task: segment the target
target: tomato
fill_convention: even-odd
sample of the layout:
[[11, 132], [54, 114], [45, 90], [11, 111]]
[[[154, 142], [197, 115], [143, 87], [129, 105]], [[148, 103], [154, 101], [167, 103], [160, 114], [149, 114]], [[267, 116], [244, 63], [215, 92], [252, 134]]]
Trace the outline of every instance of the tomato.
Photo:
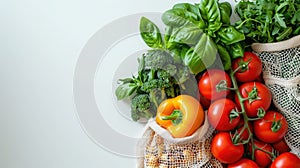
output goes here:
[[264, 142], [269, 143], [274, 143], [279, 141], [283, 138], [286, 133], [288, 129], [288, 124], [286, 120], [282, 114], [278, 112], [274, 111], [268, 111], [263, 118], [258, 120], [254, 121], [254, 133], [258, 139]]
[[280, 154], [273, 162], [270, 167], [271, 168], [300, 168], [300, 158], [296, 155], [292, 153], [288, 152], [287, 152]]
[[246, 158], [243, 158], [238, 161], [234, 163], [230, 164], [229, 164], [227, 168], [259, 168], [259, 167], [255, 162], [251, 160]]
[[200, 99], [200, 103], [203, 107], [203, 109], [207, 110], [209, 107], [211, 103], [211, 100], [209, 100], [200, 94], [199, 95]]
[[244, 150], [244, 146], [241, 144], [236, 144], [238, 145], [233, 144], [232, 139], [231, 141], [231, 136], [229, 132], [218, 132], [213, 138], [211, 144], [211, 151], [214, 157], [220, 161], [221, 162], [227, 164], [233, 163], [237, 161], [243, 156]]
[[220, 131], [227, 131], [232, 130], [238, 125], [240, 120], [240, 116], [237, 114], [238, 115], [234, 118], [230, 119], [230, 115], [232, 111], [237, 110], [237, 106], [232, 100], [228, 99], [221, 99], [214, 101], [209, 107], [207, 115], [209, 123], [217, 130]]
[[[273, 161], [271, 160], [272, 156], [271, 155], [261, 150], [257, 149], [255, 149], [254, 152], [255, 162], [261, 167], [267, 167]], [[260, 141], [254, 140], [254, 145], [255, 143], [256, 148], [258, 148], [262, 149], [271, 153], [273, 150], [272, 146], [270, 144], [264, 143]], [[252, 145], [253, 144], [249, 143], [249, 151], [252, 152]]]
[[277, 142], [272, 144], [272, 147], [280, 153], [289, 152], [291, 150], [289, 146], [287, 144], [284, 138], [283, 139]]
[[218, 90], [217, 88], [218, 84], [222, 83], [223, 84], [227, 87], [231, 87], [232, 85], [231, 80], [229, 76], [225, 71], [218, 69], [209, 69], [202, 75], [198, 83], [199, 90], [201, 95], [210, 100], [215, 100], [226, 97], [230, 92], [230, 90]]
[[[249, 139], [249, 133], [248, 129], [244, 129], [244, 130], [240, 136], [241, 141], [242, 140], [246, 140]], [[237, 133], [240, 133], [242, 130], [244, 126], [244, 120], [241, 120], [241, 121], [238, 126]], [[253, 132], [253, 127], [252, 122], [248, 122], [248, 126], [251, 132], [252, 134]]]
[[[259, 108], [261, 108], [266, 111], [270, 106], [271, 105], [271, 101], [272, 99], [270, 90], [263, 84], [259, 82], [248, 82], [243, 84], [239, 87], [239, 88], [242, 98], [248, 98], [248, 100], [245, 100], [244, 103], [245, 109], [248, 116], [249, 117], [257, 117], [257, 113]], [[235, 95], [235, 100], [238, 104], [240, 107], [240, 104], [237, 95]]]
[[258, 79], [262, 71], [262, 63], [259, 57], [255, 54], [251, 52], [244, 52], [244, 56], [241, 58], [235, 59], [232, 64], [232, 69], [234, 70], [238, 68], [240, 66], [242, 66], [242, 68], [234, 74], [237, 80], [237, 81], [244, 82], [249, 82]]

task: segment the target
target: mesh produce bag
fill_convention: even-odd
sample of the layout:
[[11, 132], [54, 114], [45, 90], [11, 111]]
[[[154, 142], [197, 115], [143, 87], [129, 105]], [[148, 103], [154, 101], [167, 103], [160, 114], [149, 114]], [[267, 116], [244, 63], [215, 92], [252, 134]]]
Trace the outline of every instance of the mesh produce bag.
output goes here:
[[139, 155], [144, 157], [139, 158], [138, 163], [138, 168], [200, 168], [215, 168], [222, 167], [222, 164], [213, 157], [210, 151], [210, 144], [212, 136], [214, 129], [210, 127], [208, 121], [206, 120], [203, 126], [198, 129], [194, 134], [188, 137], [182, 138], [174, 138], [170, 135], [168, 131], [162, 128], [156, 123], [154, 119], [150, 119], [146, 127], [146, 129], [141, 140], [138, 145], [139, 152], [138, 150]]
[[274, 105], [276, 106], [281, 113], [283, 113], [287, 120], [289, 125], [288, 133], [285, 137], [286, 142], [291, 149], [293, 153], [297, 154], [300, 158], [300, 143], [299, 139], [300, 135], [300, 36], [296, 36], [288, 40], [280, 42], [275, 43], [263, 44], [256, 43], [252, 45], [253, 50], [258, 54], [261, 59], [263, 63], [263, 77], [266, 84], [272, 92]]

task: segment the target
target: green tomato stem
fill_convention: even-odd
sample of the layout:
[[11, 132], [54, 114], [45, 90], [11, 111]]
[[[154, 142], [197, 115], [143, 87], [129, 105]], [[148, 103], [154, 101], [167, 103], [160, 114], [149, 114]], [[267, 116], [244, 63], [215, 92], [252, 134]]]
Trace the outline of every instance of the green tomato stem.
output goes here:
[[234, 76], [236, 72], [237, 72], [243, 67], [241, 66], [240, 66], [234, 70], [231, 70], [230, 75], [231, 80], [233, 85], [233, 87], [238, 98], [240, 104], [241, 110], [240, 114], [242, 114], [244, 121], [244, 125], [241, 131], [236, 135], [239, 138], [235, 138], [234, 141], [235, 144], [239, 142], [236, 141], [240, 141], [240, 138], [243, 132], [247, 129], [249, 136], [247, 140], [242, 142], [242, 144], [246, 144], [253, 140], [253, 134], [252, 134], [248, 123], [249, 119], [246, 113], [245, 107], [243, 103], [245, 102], [243, 101], [249, 100], [244, 98], [243, 98], [238, 88], [238, 85], [235, 76]]

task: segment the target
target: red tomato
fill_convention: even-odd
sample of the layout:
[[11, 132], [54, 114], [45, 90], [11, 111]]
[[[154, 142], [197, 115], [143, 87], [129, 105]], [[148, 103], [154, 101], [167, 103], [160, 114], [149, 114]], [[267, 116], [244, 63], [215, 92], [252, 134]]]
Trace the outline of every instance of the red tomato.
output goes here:
[[270, 167], [271, 168], [300, 168], [300, 158], [296, 155], [292, 153], [288, 152], [287, 152], [280, 154], [273, 162]]
[[288, 129], [288, 124], [286, 120], [282, 114], [278, 112], [274, 111], [268, 111], [263, 118], [258, 120], [254, 121], [254, 133], [258, 139], [264, 142], [269, 143], [274, 143], [279, 141], [283, 138], [286, 133]]
[[217, 89], [217, 85], [223, 82], [227, 87], [231, 87], [232, 84], [229, 76], [225, 71], [218, 69], [209, 69], [202, 75], [199, 81], [198, 85], [201, 96], [202, 95], [206, 98], [210, 100], [215, 100], [226, 97], [230, 92], [230, 90], [219, 90]]
[[246, 158], [243, 158], [238, 161], [234, 163], [230, 164], [229, 164], [227, 168], [259, 168], [259, 167], [255, 162], [251, 160]]
[[[244, 129], [244, 130], [240, 136], [241, 140], [247, 140], [249, 137], [249, 133], [248, 129]], [[240, 120], [242, 121], [240, 122], [237, 130], [237, 133], [240, 133], [242, 130], [244, 126], [244, 120]], [[252, 134], [253, 132], [253, 127], [252, 122], [248, 122], [248, 126], [251, 132]]]
[[[254, 154], [255, 159], [254, 161], [261, 167], [266, 167], [271, 164], [272, 160], [271, 161], [272, 156], [265, 152], [261, 150], [257, 149], [255, 149]], [[273, 149], [270, 144], [268, 144], [255, 140], [254, 139], [254, 143], [256, 147], [262, 149], [266, 151], [271, 152], [273, 151]], [[252, 152], [252, 145], [250, 142], [249, 147], [249, 151]]]
[[239, 115], [236, 117], [232, 119], [230, 119], [230, 115], [232, 111], [237, 110], [237, 106], [232, 100], [228, 99], [221, 99], [214, 101], [210, 106], [207, 114], [209, 123], [217, 130], [220, 131], [227, 131], [232, 130], [238, 125], [240, 120], [240, 116]]
[[200, 99], [200, 103], [203, 107], [203, 109], [206, 109], [204, 110], [208, 109], [211, 103], [211, 100], [209, 100], [200, 94], [199, 93]]
[[211, 144], [211, 151], [214, 157], [220, 161], [221, 162], [227, 164], [233, 163], [237, 161], [242, 157], [244, 152], [244, 148], [242, 144], [238, 144], [238, 145], [233, 144], [232, 139], [231, 141], [231, 136], [229, 132], [218, 132], [213, 138]]
[[259, 57], [255, 54], [251, 52], [244, 52], [244, 56], [241, 58], [235, 59], [232, 64], [232, 66], [233, 70], [237, 69], [240, 65], [241, 66], [243, 67], [236, 73], [235, 74], [236, 79], [241, 82], [248, 82], [256, 80], [260, 75], [262, 71], [262, 63]]
[[284, 138], [278, 142], [272, 144], [272, 147], [280, 153], [289, 152], [291, 149], [290, 148], [287, 144]]
[[[270, 107], [271, 103], [271, 99], [272, 99], [270, 90], [263, 84], [259, 82], [249, 82], [241, 85], [239, 88], [240, 93], [243, 98], [248, 98], [248, 100], [244, 101], [244, 104], [246, 112], [249, 118], [250, 117], [257, 117], [257, 113], [259, 108], [261, 108], [265, 110], [265, 111]], [[240, 105], [237, 95], [235, 97], [235, 101], [239, 103], [237, 104]]]

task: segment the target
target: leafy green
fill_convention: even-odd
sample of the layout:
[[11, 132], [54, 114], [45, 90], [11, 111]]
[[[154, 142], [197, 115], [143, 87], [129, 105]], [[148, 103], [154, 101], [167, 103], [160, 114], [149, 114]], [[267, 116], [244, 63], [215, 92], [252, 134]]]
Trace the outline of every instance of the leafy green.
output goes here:
[[221, 19], [221, 15], [218, 2], [217, 0], [202, 0], [199, 5], [200, 11], [203, 18], [205, 20], [208, 22], [208, 33], [209, 35], [214, 37], [215, 36], [214, 34], [222, 25]]
[[171, 36], [170, 41], [173, 42], [184, 44], [190, 45], [194, 45], [199, 41], [200, 37], [202, 34], [203, 33], [202, 30], [195, 26], [184, 26], [179, 28], [175, 31], [173, 31], [173, 34]]
[[225, 27], [221, 27], [219, 31], [217, 32], [218, 36], [222, 43], [224, 43], [226, 45], [230, 45], [237, 42], [245, 40], [245, 38], [244, 34], [235, 29], [233, 26], [227, 26]]
[[162, 21], [163, 21], [165, 25], [175, 27], [179, 27], [185, 25], [195, 25], [197, 20], [198, 20], [198, 16], [195, 14], [191, 12], [184, 10], [186, 9], [177, 8], [173, 8], [163, 13], [162, 17]]
[[197, 74], [213, 64], [215, 60], [217, 52], [217, 48], [215, 44], [212, 40], [211, 37], [203, 33], [201, 37], [196, 46], [188, 51], [183, 59], [184, 63], [191, 69], [192, 73]]
[[124, 99], [124, 98], [128, 97], [134, 93], [137, 88], [137, 87], [138, 86], [133, 83], [125, 83], [123, 84], [118, 87], [117, 88], [115, 92], [118, 100]]
[[140, 32], [141, 36], [145, 42], [149, 47], [156, 48], [162, 48], [163, 45], [162, 40], [161, 34], [159, 28], [152, 22], [148, 19], [144, 17], [142, 17], [140, 21]]
[[223, 64], [224, 70], [229, 70], [231, 67], [231, 58], [229, 53], [226, 48], [219, 44], [217, 44], [218, 53], [221, 59]]
[[228, 2], [221, 2], [223, 3], [219, 3], [219, 5], [221, 16], [221, 20], [223, 24], [231, 25], [230, 24], [230, 18], [232, 13], [232, 9], [230, 3]]
[[245, 0], [241, 0], [236, 6], [235, 10], [239, 16], [241, 20], [236, 22], [236, 26], [243, 31], [246, 37], [247, 43], [251, 43], [255, 42], [266, 43], [276, 42], [288, 39], [292, 37], [300, 34], [299, 30], [300, 16], [300, 7], [299, 0], [255, 0], [251, 1]]

